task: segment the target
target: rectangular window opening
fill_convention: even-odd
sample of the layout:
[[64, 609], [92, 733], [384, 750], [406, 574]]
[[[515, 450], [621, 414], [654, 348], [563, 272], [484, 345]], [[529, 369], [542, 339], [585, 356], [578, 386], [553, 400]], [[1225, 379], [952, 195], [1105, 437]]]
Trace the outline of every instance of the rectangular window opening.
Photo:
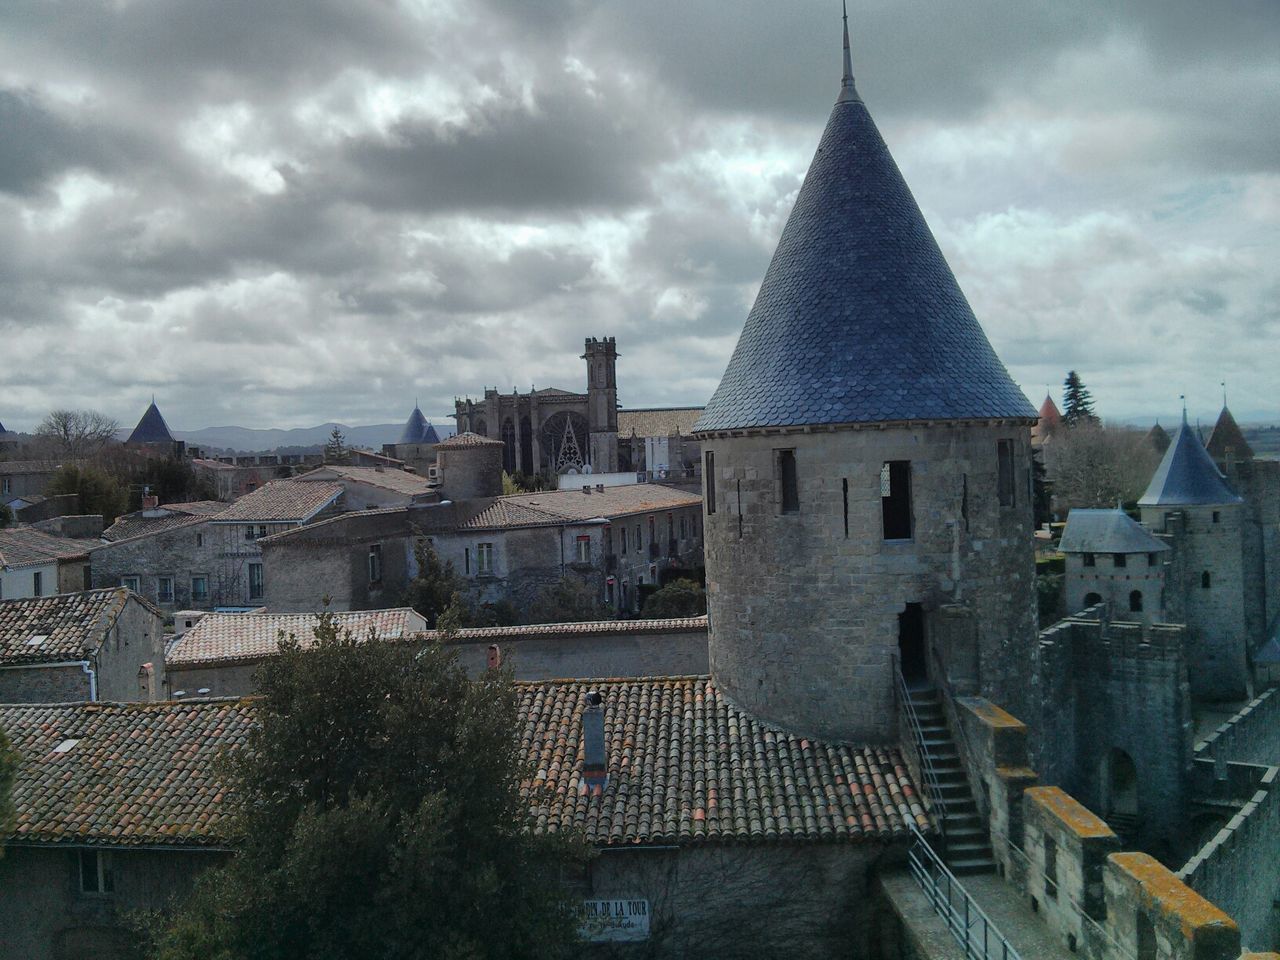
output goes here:
[[491, 574], [493, 570], [493, 543], [479, 543], [477, 546], [477, 573], [481, 575]]
[[779, 498], [781, 513], [798, 513], [800, 508], [799, 503], [797, 468], [794, 449], [775, 450], [779, 488]]
[[80, 889], [82, 893], [103, 895], [114, 893], [114, 880], [108, 853], [96, 850], [81, 850], [78, 855], [79, 865]]
[[962, 474], [962, 484], [961, 515], [964, 529], [967, 533], [970, 528], [969, 503], [968, 490], [968, 479], [967, 474]]
[[33, 597], [39, 597], [43, 595], [43, 586], [42, 571], [35, 571], [33, 574]]
[[157, 601], [160, 603], [172, 603], [174, 599], [174, 579], [170, 576], [163, 576], [158, 578], [157, 585]]
[[1056, 843], [1052, 837], [1044, 836], [1044, 867], [1046, 896], [1051, 899], [1057, 899]]
[[194, 601], [206, 601], [209, 595], [208, 586], [208, 580], [207, 576], [193, 576], [191, 582], [191, 599]]
[[576, 562], [583, 564], [590, 563], [590, 536], [576, 536]]
[[383, 557], [381, 544], [373, 544], [369, 546], [368, 563], [368, 576], [370, 585], [380, 583], [382, 579], [382, 561]]
[[263, 563], [250, 563], [248, 566], [248, 584], [249, 600], [261, 599], [264, 595]]
[[842, 478], [842, 485], [843, 507], [843, 526], [845, 539], [849, 537], [849, 501], [848, 497], [849, 491], [849, 483], [848, 478]]
[[707, 515], [713, 515], [716, 511], [716, 495], [714, 455], [714, 451], [706, 451], [705, 456], [704, 479], [704, 493]]
[[910, 461], [888, 461], [883, 463], [880, 476], [880, 486], [882, 510], [883, 540], [909, 540], [912, 536]]
[[1083, 553], [1083, 567], [1094, 567], [1096, 564], [1096, 555], [1093, 553]]

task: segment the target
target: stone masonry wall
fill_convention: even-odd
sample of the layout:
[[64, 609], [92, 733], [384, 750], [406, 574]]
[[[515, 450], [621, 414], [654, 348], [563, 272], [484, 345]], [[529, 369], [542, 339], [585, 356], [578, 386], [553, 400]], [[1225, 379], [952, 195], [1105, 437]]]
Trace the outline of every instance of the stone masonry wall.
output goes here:
[[0, 863], [0, 960], [62, 960], [73, 957], [93, 957], [99, 960], [114, 960], [125, 957], [126, 915], [137, 910], [163, 909], [173, 897], [186, 895], [198, 873], [220, 862], [226, 854], [201, 850], [143, 851], [123, 849], [107, 850], [116, 890], [107, 896], [79, 893], [77, 849], [7, 846]]
[[[1244, 507], [1240, 504], [1207, 507], [1142, 508], [1142, 520], [1150, 529], [1162, 533], [1173, 548], [1166, 572], [1165, 597], [1167, 621], [1187, 624], [1189, 638], [1187, 660], [1195, 698], [1213, 701], [1237, 699], [1246, 696], [1247, 680], [1243, 529]], [[1210, 587], [1202, 586], [1202, 576], [1208, 572]]]
[[1145, 849], [1167, 850], [1179, 842], [1185, 829], [1191, 757], [1190, 695], [1182, 645], [1185, 632], [1180, 626], [1131, 624], [1079, 617], [1060, 622], [1041, 634], [1040, 648], [1039, 729], [1037, 766], [1046, 782], [1058, 784], [1104, 815], [1109, 814], [1109, 763], [1114, 751], [1124, 751], [1136, 766], [1138, 797], [1138, 843]]
[[1280, 764], [1280, 688], [1272, 687], [1258, 696], [1196, 746], [1196, 755], [1219, 758], [1223, 760], [1264, 765]]
[[643, 899], [650, 902], [651, 932], [648, 942], [613, 946], [601, 945], [580, 948], [590, 957], [659, 959], [715, 956], [716, 960], [757, 960], [764, 957], [844, 958], [869, 956], [873, 923], [869, 882], [873, 864], [887, 853], [879, 844], [762, 844], [709, 845], [660, 850], [644, 849], [602, 852], [590, 867], [590, 896], [594, 898]]
[[91, 679], [77, 663], [67, 666], [32, 665], [0, 667], [0, 703], [63, 703], [90, 700]]
[[1259, 789], [1217, 835], [1178, 871], [1179, 878], [1205, 897], [1228, 910], [1240, 926], [1242, 939], [1246, 947], [1257, 950], [1280, 950], [1280, 921], [1275, 904], [1280, 898], [1280, 793], [1277, 783], [1280, 767], [1266, 767], [1258, 785]]
[[[224, 588], [218, 574], [221, 568], [221, 537], [206, 521], [148, 536], [137, 537], [103, 545], [89, 551], [92, 588], [119, 587], [126, 577], [138, 577], [138, 594], [166, 610], [200, 609], [211, 610], [214, 606], [240, 602], [240, 596]], [[160, 576], [173, 577], [174, 601], [161, 604], [158, 597], [158, 580]], [[193, 576], [204, 576], [208, 585], [208, 597], [203, 600], [193, 598], [191, 589]]]
[[[1029, 489], [1030, 449], [1027, 425], [963, 424], [703, 439], [703, 451], [714, 456], [714, 472], [703, 478], [715, 491], [716, 513], [704, 513], [712, 671], [725, 692], [746, 709], [785, 728], [839, 740], [883, 742], [894, 738], [892, 663], [898, 647], [898, 616], [909, 602], [922, 604], [929, 636], [941, 606], [961, 604], [971, 607], [978, 689], [1020, 710], [1029, 692], [1036, 617]], [[911, 461], [912, 539], [886, 541], [882, 535], [881, 464], [897, 459]], [[1012, 440], [1015, 446], [1014, 504], [1002, 507], [997, 500], [997, 440]], [[776, 450], [795, 450], [799, 512], [782, 512]]]

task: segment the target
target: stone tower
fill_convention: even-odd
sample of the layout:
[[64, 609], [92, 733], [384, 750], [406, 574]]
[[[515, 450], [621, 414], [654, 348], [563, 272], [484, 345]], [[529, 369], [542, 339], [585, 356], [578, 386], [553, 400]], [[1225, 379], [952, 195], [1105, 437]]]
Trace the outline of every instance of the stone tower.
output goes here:
[[614, 336], [600, 339], [586, 338], [583, 358], [587, 363], [587, 383], [589, 438], [589, 461], [595, 473], [609, 473], [618, 471], [617, 389], [616, 382], [616, 341]]
[[712, 671], [723, 693], [757, 716], [791, 730], [840, 741], [885, 742], [896, 738], [895, 664], [912, 680], [926, 680], [944, 668], [962, 692], [983, 692], [1018, 714], [1027, 700], [1036, 630], [1032, 528], [1030, 431], [1037, 414], [995, 355], [854, 85], [845, 26], [844, 74], [839, 96], [727, 370], [695, 428], [704, 456], [706, 562]]
[[1244, 502], [1228, 484], [1187, 422], [1185, 410], [1181, 424], [1139, 503], [1143, 524], [1153, 531], [1166, 535], [1173, 552], [1166, 575], [1165, 604], [1168, 621], [1186, 623], [1190, 642], [1187, 656], [1192, 692], [1198, 699], [1225, 700], [1247, 696], [1247, 679], [1244, 564]]

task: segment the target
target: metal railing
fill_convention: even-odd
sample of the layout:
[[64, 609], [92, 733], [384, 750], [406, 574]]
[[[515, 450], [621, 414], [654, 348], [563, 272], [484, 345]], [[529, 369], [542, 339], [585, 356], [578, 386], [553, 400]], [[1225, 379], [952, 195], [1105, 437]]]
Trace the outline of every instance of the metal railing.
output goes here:
[[936, 813], [935, 820], [944, 850], [946, 845], [946, 835], [945, 824], [947, 806], [938, 775], [924, 737], [922, 726], [916, 713], [910, 693], [895, 656], [892, 665], [896, 680], [896, 687], [900, 716], [911, 730], [913, 740], [919, 760], [932, 811]]
[[949, 930], [970, 960], [1021, 960], [1019, 954], [951, 872], [919, 831], [912, 825], [912, 842], [908, 855], [908, 863], [912, 874]]

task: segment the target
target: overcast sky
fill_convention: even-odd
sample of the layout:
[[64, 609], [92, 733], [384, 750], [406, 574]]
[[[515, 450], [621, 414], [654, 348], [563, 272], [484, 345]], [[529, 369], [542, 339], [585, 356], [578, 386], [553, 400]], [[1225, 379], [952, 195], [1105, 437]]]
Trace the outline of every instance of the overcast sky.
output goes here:
[[[430, 419], [445, 420], [455, 395], [533, 385], [583, 389], [582, 338], [616, 335], [623, 405], [703, 404], [719, 380], [840, 85], [838, 1], [582, 0], [8, 0], [0, 5], [0, 423], [28, 429], [52, 406], [95, 407], [131, 426], [153, 393], [175, 430], [232, 423], [256, 427], [403, 421], [418, 396]], [[1279, 418], [1280, 243], [1280, 4], [1275, 0], [853, 0], [850, 10], [857, 83], [998, 353], [1035, 404], [1076, 367], [1108, 417], [1173, 416], [1186, 392], [1193, 416], [1215, 416], [1224, 378], [1238, 419]]]

